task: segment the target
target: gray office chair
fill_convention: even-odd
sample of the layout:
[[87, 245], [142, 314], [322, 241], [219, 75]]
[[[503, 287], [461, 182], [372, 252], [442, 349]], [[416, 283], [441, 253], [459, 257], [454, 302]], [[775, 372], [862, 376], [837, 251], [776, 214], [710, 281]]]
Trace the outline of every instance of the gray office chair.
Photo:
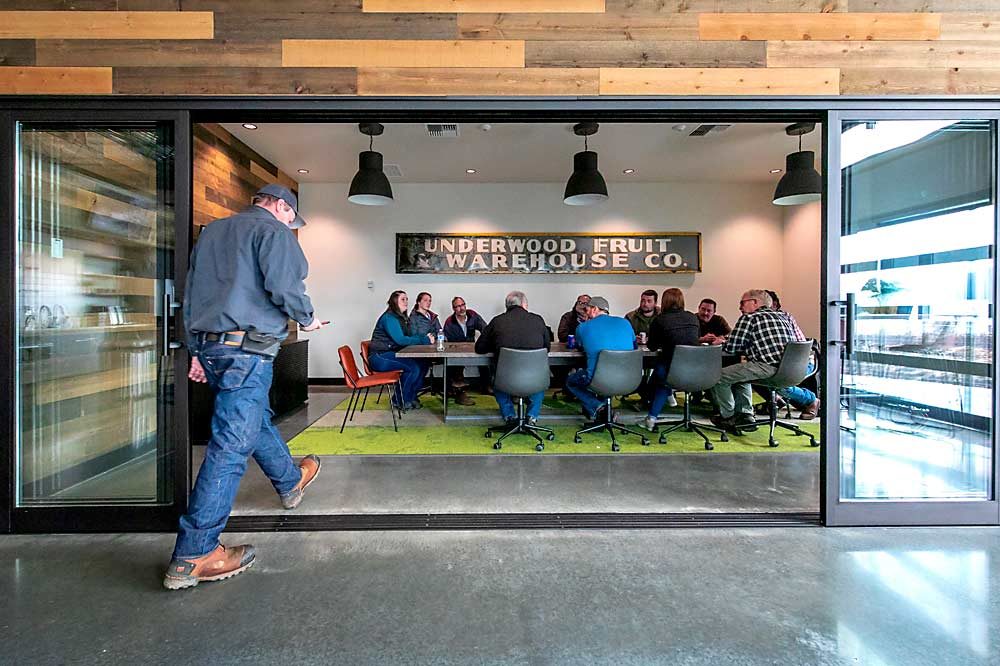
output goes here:
[[640, 437], [643, 445], [648, 445], [649, 441], [644, 434], [613, 421], [612, 397], [628, 395], [637, 389], [641, 381], [643, 369], [643, 354], [641, 350], [618, 351], [604, 350], [599, 353], [598, 359], [589, 389], [597, 395], [605, 400], [604, 420], [576, 432], [573, 442], [582, 443], [581, 434], [605, 430], [611, 435], [612, 451], [619, 451], [620, 447], [615, 437], [615, 430]]
[[[705, 391], [717, 384], [721, 376], [722, 362], [722, 345], [679, 345], [675, 347], [666, 382], [672, 389], [685, 392], [684, 411], [682, 420], [673, 420], [657, 421], [657, 429], [660, 433], [659, 443], [665, 444], [669, 433], [681, 429], [698, 434], [704, 441], [705, 450], [712, 450], [715, 448], [704, 431], [720, 432], [720, 441], [728, 441], [728, 436], [724, 430], [715, 426], [695, 422], [691, 419], [690, 396], [693, 392]], [[661, 431], [660, 426], [667, 426]]]
[[811, 446], [819, 446], [814, 436], [794, 424], [777, 420], [777, 409], [775, 403], [776, 390], [799, 385], [810, 374], [807, 369], [809, 358], [813, 346], [812, 340], [787, 342], [775, 374], [767, 378], [757, 380], [753, 383], [768, 391], [769, 413], [768, 419], [756, 419], [755, 423], [736, 427], [740, 430], [754, 430], [759, 425], [769, 424], [769, 446], [775, 447], [779, 445], [774, 436], [775, 428], [780, 427], [792, 431], [798, 436], [809, 436]]
[[506, 432], [493, 444], [493, 448], [498, 450], [502, 448], [502, 440], [514, 434], [528, 434], [537, 440], [536, 451], [544, 451], [544, 444], [538, 432], [547, 433], [547, 440], [554, 440], [555, 436], [552, 429], [528, 423], [525, 407], [524, 397], [549, 389], [549, 372], [548, 353], [547, 349], [527, 350], [518, 350], [501, 347], [498, 356], [494, 380], [494, 389], [504, 392], [517, 399], [517, 422], [512, 428], [509, 424], [490, 426], [485, 433], [485, 438], [492, 438], [494, 430]]

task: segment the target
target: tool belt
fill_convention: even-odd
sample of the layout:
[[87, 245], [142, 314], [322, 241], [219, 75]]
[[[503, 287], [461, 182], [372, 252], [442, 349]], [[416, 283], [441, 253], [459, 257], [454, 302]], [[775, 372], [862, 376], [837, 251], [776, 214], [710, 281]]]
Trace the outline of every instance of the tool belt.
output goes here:
[[220, 333], [206, 333], [202, 334], [205, 341], [217, 342], [229, 346], [238, 347], [244, 352], [271, 358], [276, 357], [280, 348], [281, 340], [274, 336], [254, 331], [231, 331]]

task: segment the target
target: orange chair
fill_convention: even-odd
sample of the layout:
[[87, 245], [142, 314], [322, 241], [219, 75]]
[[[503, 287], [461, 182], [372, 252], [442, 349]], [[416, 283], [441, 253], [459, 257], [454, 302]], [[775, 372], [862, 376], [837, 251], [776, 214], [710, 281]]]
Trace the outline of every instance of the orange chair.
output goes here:
[[[359, 373], [353, 352], [349, 346], [345, 345], [338, 349], [340, 364], [343, 370], [346, 384], [351, 387], [352, 392], [340, 432], [342, 433], [349, 417], [352, 421], [358, 404], [358, 400], [363, 389], [365, 400], [371, 387], [396, 387], [398, 396], [402, 396], [399, 381], [401, 372], [377, 372], [364, 376]], [[392, 415], [394, 426], [394, 430], [398, 432], [395, 408], [390, 399], [390, 411]]]
[[[373, 375], [369, 360], [370, 340], [365, 340], [360, 343], [361, 357], [362, 358], [365, 375]], [[379, 404], [385, 387], [380, 385], [376, 403]], [[365, 402], [363, 399], [361, 410], [363, 412], [364, 410]], [[403, 371], [390, 371], [401, 375]]]

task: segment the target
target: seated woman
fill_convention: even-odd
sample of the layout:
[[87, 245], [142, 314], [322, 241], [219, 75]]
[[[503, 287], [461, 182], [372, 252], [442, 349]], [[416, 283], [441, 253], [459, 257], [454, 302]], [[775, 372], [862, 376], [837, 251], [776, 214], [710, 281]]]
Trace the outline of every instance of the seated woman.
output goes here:
[[396, 352], [406, 346], [428, 344], [435, 342], [434, 334], [409, 335], [410, 321], [407, 315], [408, 297], [403, 290], [393, 291], [387, 302], [387, 309], [378, 319], [373, 330], [369, 351], [369, 360], [372, 370], [380, 372], [385, 371], [402, 370], [401, 382], [402, 388], [402, 405], [398, 404], [396, 395], [392, 397], [394, 407], [405, 409], [420, 409], [420, 405], [417, 394], [427, 370], [427, 364], [414, 359], [396, 357]]
[[679, 345], [698, 345], [699, 325], [697, 316], [685, 310], [684, 296], [680, 289], [670, 288], [663, 292], [661, 302], [661, 312], [651, 323], [648, 342], [649, 350], [659, 350], [656, 368], [651, 379], [654, 391], [647, 417], [644, 422], [645, 427], [651, 431], [655, 428], [660, 412], [672, 394], [672, 389], [666, 383], [675, 347]]
[[431, 311], [432, 297], [428, 292], [420, 292], [415, 299], [415, 305], [410, 315], [409, 322], [409, 334], [415, 336], [432, 334], [432, 341], [436, 341], [437, 335], [443, 330], [437, 314]]

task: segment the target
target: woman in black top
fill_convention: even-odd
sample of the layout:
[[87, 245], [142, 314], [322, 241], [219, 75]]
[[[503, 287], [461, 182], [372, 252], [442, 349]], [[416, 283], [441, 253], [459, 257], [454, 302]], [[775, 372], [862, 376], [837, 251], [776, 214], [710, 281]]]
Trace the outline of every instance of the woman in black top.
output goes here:
[[660, 351], [652, 381], [654, 392], [645, 424], [651, 431], [662, 409], [672, 395], [672, 390], [666, 383], [674, 350], [677, 345], [697, 345], [699, 336], [699, 321], [695, 314], [685, 311], [685, 303], [683, 294], [680, 289], [670, 288], [663, 292], [661, 303], [661, 313], [652, 322], [649, 334], [648, 349]]

